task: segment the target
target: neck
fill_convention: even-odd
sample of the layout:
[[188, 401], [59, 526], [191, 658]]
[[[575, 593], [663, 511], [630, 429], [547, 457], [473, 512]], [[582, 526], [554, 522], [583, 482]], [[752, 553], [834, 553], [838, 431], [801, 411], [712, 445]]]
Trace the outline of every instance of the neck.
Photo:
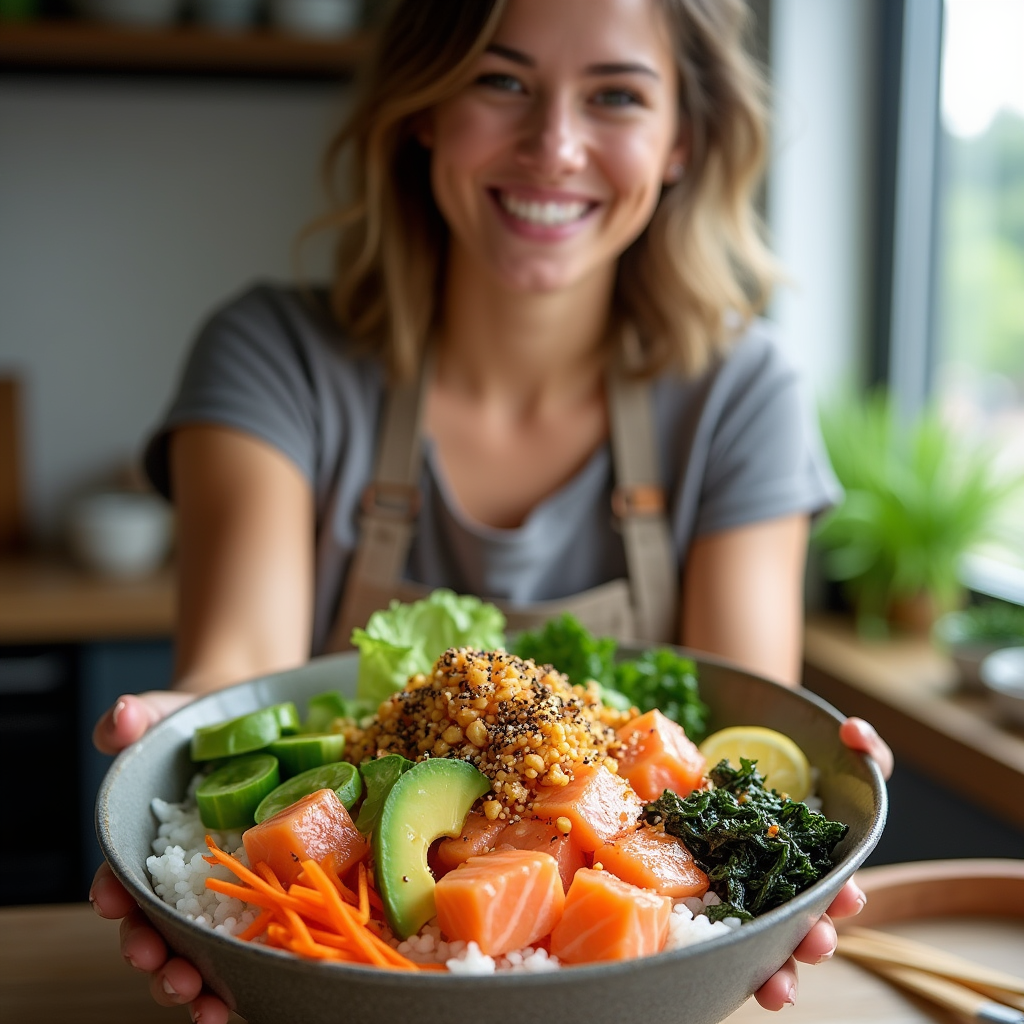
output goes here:
[[513, 293], [461, 266], [455, 257], [449, 263], [442, 322], [438, 343], [438, 380], [441, 386], [473, 394], [477, 400], [515, 406], [524, 412], [592, 395], [601, 385], [606, 358], [605, 339], [611, 304], [612, 278], [586, 281], [574, 288], [548, 293]]

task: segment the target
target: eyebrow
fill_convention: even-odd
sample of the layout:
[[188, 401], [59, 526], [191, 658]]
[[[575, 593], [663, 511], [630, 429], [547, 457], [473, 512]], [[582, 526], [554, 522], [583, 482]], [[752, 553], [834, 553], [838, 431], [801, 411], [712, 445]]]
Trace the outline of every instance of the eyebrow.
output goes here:
[[[648, 65], [642, 63], [624, 62], [609, 62], [590, 65], [585, 69], [587, 74], [596, 75], [643, 74], [657, 79], [661, 78], [656, 71]], [[487, 46], [487, 51], [494, 54], [526, 67], [536, 67], [536, 62], [526, 54], [513, 48], [494, 43]]]

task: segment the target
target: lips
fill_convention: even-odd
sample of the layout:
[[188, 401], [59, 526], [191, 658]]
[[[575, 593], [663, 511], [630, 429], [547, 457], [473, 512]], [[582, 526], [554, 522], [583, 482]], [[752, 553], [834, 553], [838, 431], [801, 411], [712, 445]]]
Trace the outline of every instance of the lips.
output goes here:
[[592, 209], [595, 204], [580, 200], [530, 199], [504, 191], [495, 191], [495, 196], [502, 209], [511, 216], [527, 224], [543, 227], [560, 227], [579, 221]]

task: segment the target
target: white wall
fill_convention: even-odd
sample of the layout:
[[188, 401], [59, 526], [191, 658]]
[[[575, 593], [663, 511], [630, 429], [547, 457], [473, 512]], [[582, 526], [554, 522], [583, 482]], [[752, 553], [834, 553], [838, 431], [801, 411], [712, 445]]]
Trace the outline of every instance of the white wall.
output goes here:
[[874, 29], [876, 10], [875, 0], [772, 0], [771, 39], [775, 117], [768, 194], [768, 218], [774, 246], [794, 283], [778, 292], [770, 314], [804, 370], [814, 396], [832, 395], [845, 382], [860, 379], [868, 343], [871, 277], [867, 251], [873, 199], [872, 187], [876, 155], [874, 118], [876, 61]]
[[[334, 84], [158, 81], [6, 77], [0, 87], [0, 371], [16, 371], [24, 383], [23, 445], [28, 511], [36, 537], [53, 536], [68, 494], [136, 456], [140, 442], [167, 402], [191, 335], [212, 306], [256, 277], [290, 275], [292, 235], [320, 206], [318, 163], [323, 144], [340, 119], [344, 92]], [[310, 252], [310, 270], [324, 270], [326, 247]]]

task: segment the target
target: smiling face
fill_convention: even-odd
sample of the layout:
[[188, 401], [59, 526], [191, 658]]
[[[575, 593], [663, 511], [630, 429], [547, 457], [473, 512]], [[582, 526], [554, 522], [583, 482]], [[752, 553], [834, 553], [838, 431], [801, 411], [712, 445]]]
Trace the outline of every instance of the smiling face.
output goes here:
[[684, 160], [677, 106], [677, 79], [667, 27], [655, 0], [511, 0], [499, 27], [466, 88], [428, 113], [418, 135], [431, 150], [431, 179], [435, 199], [450, 229], [452, 264], [489, 275], [500, 287], [519, 292], [549, 292], [597, 282], [610, 288], [617, 258], [643, 230], [655, 209], [662, 186]]

